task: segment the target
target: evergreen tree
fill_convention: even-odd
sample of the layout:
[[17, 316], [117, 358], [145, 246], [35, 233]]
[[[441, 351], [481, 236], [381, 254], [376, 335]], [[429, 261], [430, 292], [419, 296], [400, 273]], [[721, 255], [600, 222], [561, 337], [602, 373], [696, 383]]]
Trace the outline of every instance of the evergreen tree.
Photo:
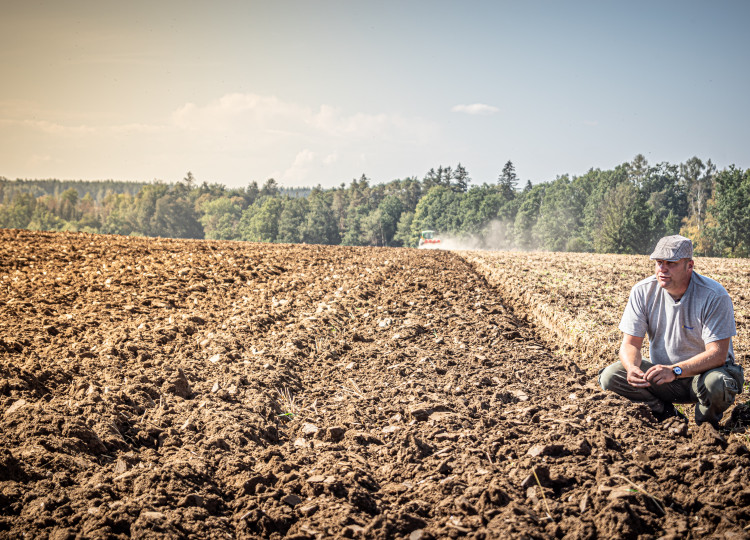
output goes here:
[[412, 247], [417, 247], [419, 237], [414, 235], [412, 232], [412, 224], [414, 217], [414, 211], [406, 211], [401, 214], [398, 222], [393, 240], [393, 246]]
[[504, 198], [509, 201], [515, 197], [515, 191], [518, 180], [513, 163], [509, 160], [504, 166], [498, 180], [498, 189]]
[[399, 220], [404, 209], [404, 205], [398, 197], [394, 195], [389, 195], [382, 200], [379, 205], [377, 211], [378, 226], [379, 230], [381, 243], [377, 244], [387, 246], [391, 244], [393, 238], [396, 232]]
[[594, 246], [597, 252], [604, 253], [645, 253], [652, 245], [649, 234], [644, 234], [648, 229], [650, 215], [642, 195], [634, 184], [630, 182], [622, 182], [610, 189], [600, 208], [600, 230], [595, 240]]
[[347, 219], [347, 227], [342, 237], [341, 244], [347, 246], [360, 246], [366, 244], [366, 240], [363, 236], [363, 221], [365, 216], [360, 209], [355, 209], [348, 214]]
[[650, 212], [649, 226], [650, 238], [646, 243], [654, 246], [658, 239], [668, 234], [678, 234], [680, 227], [674, 224], [679, 223], [687, 213], [687, 202], [683, 183], [681, 182], [677, 167], [666, 163], [661, 163], [654, 167], [649, 168], [640, 182], [640, 190], [647, 203], [647, 207]]
[[468, 173], [464, 167], [459, 162], [452, 176], [452, 177], [455, 182], [452, 183], [452, 187], [454, 191], [461, 193], [465, 193], [468, 191], [469, 187], [470, 178]]
[[394, 186], [394, 192], [402, 202], [405, 209], [413, 212], [417, 204], [423, 193], [422, 189], [422, 185], [416, 177], [411, 177], [401, 180], [397, 180], [393, 182]]
[[59, 217], [64, 220], [71, 221], [77, 219], [76, 205], [77, 205], [79, 197], [77, 190], [69, 188], [63, 192], [60, 197], [61, 205], [60, 203]]
[[311, 193], [308, 199], [308, 210], [303, 232], [303, 241], [309, 244], [322, 244], [335, 245], [340, 242], [339, 231], [331, 204], [333, 198], [331, 192], [325, 192], [320, 187], [316, 187]]
[[156, 200], [154, 211], [148, 225], [148, 235], [175, 238], [187, 238], [200, 239], [204, 238], [204, 233], [193, 205], [187, 196], [186, 192], [181, 193], [179, 188], [167, 192]]
[[31, 230], [46, 231], [61, 230], [64, 228], [65, 222], [52, 212], [43, 204], [37, 204], [34, 210], [31, 220], [26, 227]]
[[103, 210], [104, 222], [102, 226], [102, 232], [108, 234], [130, 235], [134, 233], [138, 230], [135, 201], [131, 195], [126, 193], [120, 194], [110, 193], [105, 197]]
[[435, 230], [441, 233], [455, 234], [460, 232], [461, 219], [460, 212], [460, 202], [463, 195], [453, 191], [449, 188], [444, 186], [433, 186], [417, 205], [412, 223], [412, 234], [418, 238], [421, 230]]
[[485, 184], [482, 186], [475, 186], [462, 196], [459, 203], [459, 213], [461, 217], [460, 230], [461, 234], [467, 234], [475, 236], [480, 235], [486, 228], [489, 222], [495, 218], [500, 207], [505, 201], [495, 191], [492, 187]]
[[432, 167], [427, 173], [423, 179], [423, 190], [426, 192], [435, 186], [450, 187], [453, 174], [451, 167], [442, 167], [442, 165], [436, 170]]
[[242, 240], [254, 242], [277, 242], [279, 218], [283, 207], [283, 203], [281, 199], [274, 197], [261, 198], [243, 212], [239, 223], [240, 237]]
[[359, 180], [353, 179], [348, 191], [347, 204], [344, 221], [344, 230], [342, 233], [342, 244], [345, 245], [355, 246], [366, 245], [370, 243], [370, 236], [365, 227], [366, 216], [376, 209], [373, 205], [374, 200], [371, 196], [371, 190], [369, 184], [369, 179], [363, 174]]
[[647, 159], [641, 154], [637, 154], [630, 163], [626, 163], [624, 167], [628, 175], [628, 179], [639, 189], [649, 173], [649, 165]]
[[277, 182], [273, 178], [269, 178], [264, 184], [262, 188], [259, 193], [259, 198], [273, 197], [277, 197], [279, 193], [279, 187]]
[[[580, 184], [576, 182], [571, 182], [568, 176], [563, 176], [550, 183], [545, 191], [539, 210], [539, 217], [533, 229], [534, 237], [538, 239], [542, 248], [551, 251], [565, 251], [569, 249], [568, 243], [573, 239], [580, 237], [583, 220], [583, 212], [586, 200], [586, 194], [581, 192]], [[579, 249], [577, 241], [575, 249]]]
[[711, 211], [717, 222], [716, 235], [720, 246], [727, 255], [734, 257], [750, 257], [750, 169], [743, 171], [732, 166], [716, 175], [716, 195]]
[[245, 188], [243, 196], [244, 204], [244, 208], [246, 208], [252, 204], [259, 198], [260, 192], [258, 185], [256, 181], [253, 181]]
[[304, 198], [287, 198], [283, 202], [283, 207], [279, 216], [277, 241], [284, 243], [299, 243], [303, 242], [304, 236], [304, 226], [306, 222], [308, 207], [308, 201]]
[[37, 204], [35, 197], [28, 193], [18, 193], [10, 204], [3, 205], [2, 211], [0, 211], [0, 226], [7, 228], [26, 228], [32, 220]]
[[602, 215], [601, 210], [605, 205], [611, 190], [621, 183], [629, 182], [629, 170], [627, 165], [621, 165], [612, 170], [602, 171], [598, 169], [591, 169], [581, 178], [589, 187], [589, 193], [586, 198], [583, 210], [583, 225], [578, 236], [584, 245], [586, 250], [600, 251], [595, 248], [602, 229]]

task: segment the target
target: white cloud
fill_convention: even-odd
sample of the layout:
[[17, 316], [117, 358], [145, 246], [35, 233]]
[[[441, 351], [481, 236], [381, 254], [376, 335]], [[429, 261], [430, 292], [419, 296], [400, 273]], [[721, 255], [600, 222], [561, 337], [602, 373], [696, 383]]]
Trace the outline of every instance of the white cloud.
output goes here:
[[409, 118], [393, 113], [351, 113], [325, 103], [316, 107], [283, 101], [277, 97], [232, 93], [202, 105], [187, 103], [172, 113], [172, 121], [187, 144], [198, 146], [201, 152], [217, 161], [225, 155], [234, 156], [260, 177], [272, 176], [282, 183], [301, 185], [320, 182], [320, 178], [344, 178], [357, 176], [363, 172], [359, 155], [392, 155], [393, 146], [405, 152], [407, 148], [426, 147], [435, 140], [438, 129], [436, 124], [417, 118]]
[[297, 183], [306, 179], [312, 166], [317, 159], [316, 153], [308, 149], [304, 149], [296, 155], [292, 164], [284, 173], [282, 173], [279, 180], [285, 183]]
[[219, 132], [228, 130], [249, 133], [263, 133], [278, 136], [305, 136], [318, 139], [322, 137], [353, 139], [369, 139], [381, 137], [394, 137], [399, 140], [423, 141], [435, 131], [434, 124], [413, 118], [408, 119], [396, 114], [381, 113], [375, 114], [357, 113], [347, 114], [338, 108], [324, 104], [315, 110], [307, 106], [282, 101], [274, 96], [232, 93], [226, 95], [203, 106], [188, 102], [171, 114], [175, 125], [186, 130], [209, 131]]
[[29, 157], [29, 163], [36, 165], [52, 163], [54, 161], [52, 156], [46, 154], [42, 155], [34, 154]]
[[[212, 181], [236, 185], [272, 177], [284, 185], [336, 185], [364, 174], [384, 182], [400, 175], [421, 172], [409, 170], [417, 155], [423, 160], [434, 154], [440, 135], [439, 124], [417, 117], [410, 117], [388, 111], [372, 112], [349, 111], [327, 104], [310, 105], [286, 101], [276, 97], [246, 93], [231, 93], [203, 103], [190, 102], [144, 120], [121, 115], [118, 122], [100, 123], [98, 118], [87, 122], [77, 115], [29, 108], [23, 115], [13, 114], [13, 103], [0, 101], [0, 134], [15, 133], [14, 144], [0, 149], [0, 159], [6, 168], [2, 174], [23, 177], [53, 177], [149, 179], [160, 178], [169, 181], [182, 178], [186, 169]], [[21, 160], [21, 149], [32, 149], [37, 156], [30, 165], [27, 150]]]
[[499, 112], [499, 108], [490, 105], [479, 103], [475, 103], [473, 104], [461, 104], [457, 105], [452, 108], [452, 112], [458, 112], [473, 115], [489, 115], [494, 114]]
[[263, 96], [252, 94], [231, 93], [223, 96], [203, 106], [199, 106], [193, 103], [187, 103], [173, 113], [172, 118], [176, 126], [190, 130], [208, 130], [219, 131], [232, 128], [238, 121], [251, 122], [255, 125], [263, 124], [269, 121], [298, 116], [309, 116], [310, 112], [303, 107], [285, 103], [273, 96]]
[[361, 113], [346, 116], [338, 109], [324, 104], [313, 117], [307, 120], [312, 127], [336, 137], [354, 137], [365, 138], [382, 135], [401, 123], [397, 116], [389, 116], [385, 114], [370, 115]]
[[138, 134], [161, 133], [170, 129], [170, 127], [165, 125], [161, 125], [138, 123], [129, 123], [131, 124], [126, 124], [110, 126], [108, 129], [117, 134]]
[[61, 124], [44, 120], [29, 120], [21, 122], [26, 126], [43, 132], [48, 134], [65, 136], [69, 136], [93, 134], [96, 130], [94, 127], [84, 125], [72, 126], [68, 126]]
[[13, 120], [0, 118], [0, 125], [22, 127], [49, 135], [68, 137], [101, 136], [111, 133], [114, 134], [123, 134], [127, 135], [132, 134], [158, 133], [170, 128], [168, 126], [137, 123], [98, 126], [82, 124], [78, 125], [67, 125], [62, 123], [45, 120]]

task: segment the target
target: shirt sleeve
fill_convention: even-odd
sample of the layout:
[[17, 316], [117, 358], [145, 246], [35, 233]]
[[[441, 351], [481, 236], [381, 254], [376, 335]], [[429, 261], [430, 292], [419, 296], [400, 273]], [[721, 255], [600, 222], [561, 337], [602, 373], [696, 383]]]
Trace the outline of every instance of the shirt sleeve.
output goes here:
[[648, 318], [645, 309], [645, 300], [641, 294], [640, 295], [634, 286], [630, 293], [626, 307], [622, 316], [619, 328], [623, 333], [637, 337], [645, 337], [648, 327]]
[[731, 299], [728, 294], [723, 294], [719, 295], [715, 295], [710, 301], [706, 303], [705, 312], [703, 316], [702, 338], [705, 344], [731, 337], [736, 335], [736, 327], [733, 306]]

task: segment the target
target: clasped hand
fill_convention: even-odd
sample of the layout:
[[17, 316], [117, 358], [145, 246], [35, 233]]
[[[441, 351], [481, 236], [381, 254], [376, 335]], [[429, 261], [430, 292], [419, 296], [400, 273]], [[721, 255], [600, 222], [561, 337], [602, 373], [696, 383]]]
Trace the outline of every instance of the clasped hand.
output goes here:
[[639, 367], [634, 367], [628, 371], [627, 378], [628, 383], [632, 386], [639, 387], [647, 387], [653, 384], [659, 385], [669, 383], [675, 380], [676, 376], [672, 370], [671, 366], [663, 365], [654, 365], [644, 373]]

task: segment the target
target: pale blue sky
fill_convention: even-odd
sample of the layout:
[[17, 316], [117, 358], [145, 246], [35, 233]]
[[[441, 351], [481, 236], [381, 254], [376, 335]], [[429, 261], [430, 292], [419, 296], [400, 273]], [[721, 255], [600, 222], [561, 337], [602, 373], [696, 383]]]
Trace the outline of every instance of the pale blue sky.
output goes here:
[[642, 152], [651, 163], [679, 163], [695, 155], [721, 166], [750, 167], [750, 68], [750, 1], [551, 2], [331, 1], [130, 1], [4, 1], [0, 27], [0, 177], [179, 181], [189, 169], [199, 180], [239, 186], [273, 177], [284, 186], [339, 185], [365, 173], [375, 184], [409, 176], [422, 177], [431, 166], [464, 164], [475, 183], [494, 182], [506, 161], [511, 159], [521, 180], [548, 181], [562, 174], [581, 175], [591, 168], [612, 168]]

